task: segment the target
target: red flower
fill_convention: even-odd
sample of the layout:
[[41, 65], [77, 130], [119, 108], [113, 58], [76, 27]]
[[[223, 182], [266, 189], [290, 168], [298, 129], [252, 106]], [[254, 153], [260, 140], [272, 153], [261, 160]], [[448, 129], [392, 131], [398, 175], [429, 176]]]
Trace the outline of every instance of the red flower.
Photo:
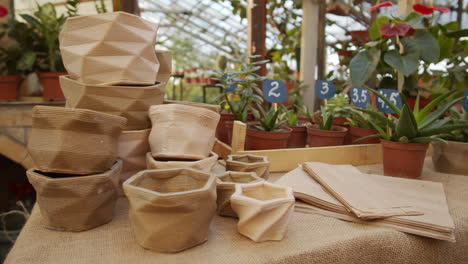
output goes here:
[[8, 8], [7, 10], [4, 6], [0, 5], [0, 17], [4, 17], [4, 16], [8, 15]]
[[381, 26], [380, 31], [384, 38], [389, 38], [397, 36], [405, 36], [405, 35], [414, 33], [414, 29], [408, 24], [403, 22], [397, 22], [395, 23], [388, 23]]
[[445, 13], [449, 12], [450, 10], [449, 8], [437, 6], [427, 6], [420, 4], [416, 4], [414, 5], [413, 6], [413, 10], [421, 14], [426, 15], [432, 14], [435, 11], [439, 11]]
[[373, 6], [368, 9], [368, 12], [372, 12], [381, 8], [384, 7], [392, 6], [393, 4], [389, 1], [385, 1], [381, 3]]

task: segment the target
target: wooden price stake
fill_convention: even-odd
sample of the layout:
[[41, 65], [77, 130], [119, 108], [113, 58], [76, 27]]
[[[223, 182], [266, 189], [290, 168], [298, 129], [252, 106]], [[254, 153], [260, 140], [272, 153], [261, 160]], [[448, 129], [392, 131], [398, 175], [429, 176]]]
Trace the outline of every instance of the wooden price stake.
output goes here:
[[278, 103], [282, 103], [286, 101], [288, 96], [288, 94], [285, 82], [280, 80], [265, 80], [263, 83], [262, 87], [263, 92], [263, 96], [266, 101], [272, 104], [276, 112], [278, 106], [277, 105]]

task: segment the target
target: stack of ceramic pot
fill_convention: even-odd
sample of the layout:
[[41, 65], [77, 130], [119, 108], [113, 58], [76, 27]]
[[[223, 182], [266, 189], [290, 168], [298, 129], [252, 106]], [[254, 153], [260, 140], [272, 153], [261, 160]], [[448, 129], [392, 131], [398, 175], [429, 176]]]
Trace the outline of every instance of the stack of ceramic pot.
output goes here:
[[122, 172], [120, 178], [121, 183], [135, 173], [146, 168], [145, 155], [149, 150], [148, 138], [151, 124], [148, 114], [149, 106], [163, 103], [165, 91], [165, 83], [170, 76], [172, 55], [169, 51], [155, 51], [154, 45], [156, 40], [158, 26], [137, 16], [122, 12], [115, 12], [88, 16], [72, 17], [67, 20], [60, 35], [60, 47], [65, 67], [70, 75], [61, 77], [60, 81], [62, 89], [66, 98], [66, 107], [91, 109], [97, 111], [127, 118], [127, 124], [119, 140], [118, 152], [123, 164]]

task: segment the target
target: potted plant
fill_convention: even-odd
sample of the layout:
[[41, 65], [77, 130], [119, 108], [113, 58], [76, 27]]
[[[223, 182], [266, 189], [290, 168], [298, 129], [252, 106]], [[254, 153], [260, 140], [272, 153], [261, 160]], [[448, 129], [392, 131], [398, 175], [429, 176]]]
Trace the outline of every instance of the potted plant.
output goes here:
[[[369, 105], [365, 109], [357, 108], [350, 109], [351, 117], [346, 119], [349, 121], [347, 122], [349, 131], [347, 132], [350, 136], [351, 144], [377, 144], [381, 141], [377, 138], [373, 138], [361, 139], [369, 136], [379, 134], [372, 124], [372, 122], [378, 122], [379, 126], [384, 127], [386, 125], [385, 121], [390, 122], [390, 120], [386, 118], [384, 114], [374, 109]], [[371, 119], [371, 115], [378, 115], [380, 118]]]
[[310, 147], [315, 147], [332, 146], [343, 145], [348, 131], [348, 129], [344, 127], [336, 125], [333, 125], [334, 112], [326, 109], [325, 107], [321, 107], [321, 116], [316, 117], [316, 124], [311, 124], [307, 126], [307, 142]]
[[333, 96], [335, 97], [330, 98], [325, 106], [325, 111], [329, 113], [333, 113], [333, 117], [332, 124], [335, 125], [342, 126], [346, 126], [345, 124], [350, 116], [350, 114], [349, 110], [351, 109], [351, 105], [349, 101], [349, 99], [344, 93], [340, 93]]
[[247, 128], [246, 137], [246, 149], [251, 150], [278, 149], [287, 148], [288, 142], [292, 132], [291, 128], [284, 126], [285, 121], [279, 119], [279, 114], [283, 111], [280, 108], [276, 109], [272, 106], [257, 104], [257, 109], [252, 109], [252, 113], [255, 118], [255, 122], [249, 123]]
[[[21, 81], [21, 76], [17, 69], [17, 62], [20, 58], [22, 53], [21, 48], [17, 45], [13, 44], [6, 48], [0, 48], [0, 60], [2, 63], [0, 66], [0, 101], [16, 100], [19, 96], [19, 85]], [[1, 34], [0, 38], [2, 38]]]
[[292, 110], [289, 110], [283, 107], [283, 114], [282, 119], [286, 121], [285, 124], [288, 127], [292, 129], [291, 135], [288, 141], [287, 148], [302, 148], [306, 146], [307, 142], [307, 126], [311, 122], [301, 121], [299, 119], [300, 113], [297, 113]]
[[[390, 117], [393, 122], [386, 122], [386, 127], [381, 127], [376, 122], [372, 122], [373, 127], [380, 132], [376, 135], [372, 135], [364, 138], [381, 138], [381, 142], [383, 149], [383, 163], [385, 175], [415, 178], [420, 177], [429, 142], [436, 141], [441, 141], [440, 137], [455, 130], [468, 128], [468, 124], [446, 124], [437, 121], [448, 110], [454, 105], [461, 101], [463, 97], [456, 98], [447, 103], [443, 103], [446, 99], [455, 94], [456, 90], [441, 95], [437, 97], [423, 109], [419, 110], [419, 96], [417, 96], [414, 110], [412, 112], [406, 101], [403, 102], [403, 106], [401, 110], [384, 96], [378, 92], [372, 89], [367, 90], [371, 92], [383, 100], [399, 117], [397, 118]], [[382, 119], [382, 116], [373, 115], [371, 119]], [[430, 111], [440, 104], [440, 107], [432, 112]]]

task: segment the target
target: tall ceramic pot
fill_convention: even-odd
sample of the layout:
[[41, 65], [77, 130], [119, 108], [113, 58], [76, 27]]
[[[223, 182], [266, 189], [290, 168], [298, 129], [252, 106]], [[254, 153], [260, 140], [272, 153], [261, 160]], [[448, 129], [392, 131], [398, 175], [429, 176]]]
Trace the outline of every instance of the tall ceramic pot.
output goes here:
[[464, 142], [446, 141], [448, 142], [433, 142], [431, 143], [433, 147], [434, 151], [432, 155], [432, 159], [435, 169], [440, 172], [447, 173], [464, 175], [468, 175], [468, 164], [467, 160], [468, 154], [468, 143]]
[[422, 144], [416, 143], [403, 143], [384, 140], [381, 140], [383, 151], [383, 160], [384, 174], [390, 176], [402, 177], [409, 178], [417, 178], [421, 175], [427, 148], [429, 144], [427, 143]]
[[65, 98], [59, 83], [59, 77], [68, 74], [65, 72], [42, 72], [38, 74], [38, 76], [43, 90], [42, 95], [42, 96], [45, 101], [61, 101], [65, 100]]
[[156, 80], [162, 83], [167, 83], [167, 82], [171, 76], [172, 70], [172, 52], [167, 50], [156, 50], [156, 56], [158, 61], [160, 65], [159, 70], [158, 69]]
[[247, 129], [246, 138], [246, 150], [255, 150], [278, 149], [282, 149], [287, 148], [288, 142], [292, 132], [292, 129], [288, 127], [282, 127], [278, 130], [274, 131], [260, 131], [253, 128], [249, 126]]
[[19, 96], [19, 87], [21, 80], [21, 79], [20, 75], [11, 75], [1, 76], [0, 74], [0, 101], [2, 101], [17, 100]]
[[317, 147], [334, 146], [343, 145], [347, 134], [347, 129], [343, 127], [337, 126], [332, 126], [332, 130], [329, 131], [325, 130], [320, 130], [318, 125], [308, 125], [307, 128], [308, 136], [307, 140], [309, 147]]

